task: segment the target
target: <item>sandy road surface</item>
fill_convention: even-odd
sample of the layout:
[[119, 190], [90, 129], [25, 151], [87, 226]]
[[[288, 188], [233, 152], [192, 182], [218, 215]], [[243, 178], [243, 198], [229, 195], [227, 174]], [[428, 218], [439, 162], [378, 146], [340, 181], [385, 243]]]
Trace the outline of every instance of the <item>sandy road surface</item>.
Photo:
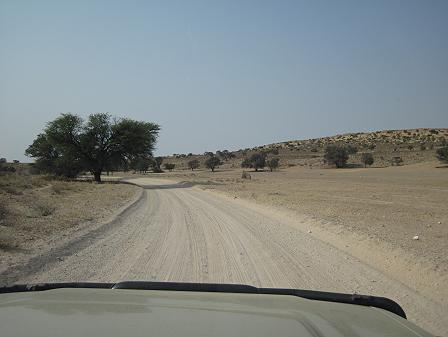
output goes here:
[[432, 332], [441, 335], [448, 335], [448, 309], [443, 305], [426, 299], [400, 283], [390, 279], [356, 259], [317, 239], [305, 230], [300, 219], [287, 219], [256, 206], [184, 185], [158, 179], [140, 178], [131, 181], [146, 188], [139, 201], [119, 217], [112, 226], [99, 229], [80, 244], [79, 240], [63, 253], [64, 257], [17, 280], [23, 282], [88, 281], [149, 280], [242, 283], [267, 287], [288, 287], [345, 292], [356, 292], [390, 297], [402, 305], [412, 321]]

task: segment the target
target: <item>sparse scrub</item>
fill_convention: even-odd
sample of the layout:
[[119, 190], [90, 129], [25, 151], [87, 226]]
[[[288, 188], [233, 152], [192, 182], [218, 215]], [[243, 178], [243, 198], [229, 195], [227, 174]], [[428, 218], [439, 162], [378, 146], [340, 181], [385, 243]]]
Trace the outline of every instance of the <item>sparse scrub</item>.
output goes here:
[[345, 167], [349, 156], [345, 147], [338, 145], [328, 145], [326, 148], [325, 152], [324, 159], [326, 163], [336, 165], [337, 168], [341, 168]]
[[264, 168], [266, 165], [266, 154], [261, 152], [257, 153], [253, 153], [250, 157], [244, 159], [241, 165], [244, 168], [252, 168], [256, 170], [254, 171], [258, 171], [258, 169]]
[[271, 172], [279, 167], [279, 158], [272, 158], [267, 161], [267, 165], [269, 168]]
[[154, 173], [161, 173], [163, 172], [161, 168], [161, 166], [163, 161], [163, 157], [156, 157], [151, 161], [151, 165]]
[[210, 156], [205, 162], [205, 166], [211, 170], [213, 173], [215, 170], [215, 168], [221, 165], [222, 165], [222, 163], [219, 158], [215, 157], [216, 156]]
[[351, 144], [347, 144], [345, 147], [346, 151], [349, 155], [354, 154], [355, 154], [358, 152], [358, 148], [355, 145]]
[[165, 169], [170, 171], [170, 172], [175, 168], [175, 164], [173, 163], [165, 163], [164, 166]]
[[361, 159], [364, 164], [365, 167], [370, 166], [374, 163], [374, 158], [372, 154], [373, 153], [363, 153]]
[[396, 156], [391, 159], [391, 165], [394, 166], [399, 166], [403, 164], [403, 161], [401, 157], [400, 156]]
[[192, 160], [188, 162], [188, 167], [193, 171], [194, 169], [198, 169], [200, 165], [199, 161], [196, 159], [194, 160]]
[[3, 223], [6, 218], [7, 214], [8, 214], [8, 210], [6, 206], [1, 200], [0, 203], [0, 223]]
[[56, 194], [60, 195], [61, 194], [65, 191], [70, 190], [70, 186], [69, 183], [65, 182], [57, 181], [59, 182], [54, 182], [51, 187], [52, 190], [54, 194]]
[[436, 150], [437, 159], [443, 163], [448, 164], [448, 146], [446, 146]]
[[34, 208], [38, 213], [41, 216], [48, 216], [53, 214], [56, 209], [54, 206], [46, 202], [41, 201], [37, 203]]

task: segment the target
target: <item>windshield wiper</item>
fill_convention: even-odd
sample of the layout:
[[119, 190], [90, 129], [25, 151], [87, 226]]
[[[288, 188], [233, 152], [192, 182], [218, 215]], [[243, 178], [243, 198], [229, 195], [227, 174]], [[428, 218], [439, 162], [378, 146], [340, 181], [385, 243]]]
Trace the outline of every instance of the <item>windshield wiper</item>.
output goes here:
[[258, 294], [289, 295], [313, 300], [352, 304], [380, 308], [386, 310], [406, 319], [406, 314], [399, 304], [389, 298], [366, 295], [337, 293], [297, 289], [279, 288], [258, 288], [253, 286], [236, 284], [191, 283], [173, 282], [127, 281], [115, 283], [97, 283], [83, 282], [61, 283], [25, 284], [19, 284], [10, 286], [0, 287], [0, 293], [6, 293], [36, 291], [43, 291], [64, 288], [81, 288], [104, 289], [122, 289], [145, 290], [181, 291], [202, 292], [237, 293]]

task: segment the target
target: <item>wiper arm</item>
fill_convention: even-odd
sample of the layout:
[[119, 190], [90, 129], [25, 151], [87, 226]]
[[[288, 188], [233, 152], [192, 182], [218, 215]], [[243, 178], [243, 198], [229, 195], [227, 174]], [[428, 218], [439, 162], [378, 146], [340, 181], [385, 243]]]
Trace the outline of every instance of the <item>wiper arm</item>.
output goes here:
[[204, 292], [236, 293], [286, 295], [295, 296], [312, 300], [352, 304], [380, 308], [406, 318], [406, 314], [399, 304], [392, 300], [384, 297], [354, 294], [349, 294], [317, 291], [297, 289], [267, 288], [259, 288], [247, 285], [233, 284], [192, 283], [172, 282], [126, 281], [115, 283], [92, 283], [88, 282], [58, 283], [28, 284], [21, 284], [4, 287], [0, 287], [0, 293], [6, 293], [49, 290], [63, 288], [80, 288], [103, 289], [124, 289], [147, 290], [181, 291]]

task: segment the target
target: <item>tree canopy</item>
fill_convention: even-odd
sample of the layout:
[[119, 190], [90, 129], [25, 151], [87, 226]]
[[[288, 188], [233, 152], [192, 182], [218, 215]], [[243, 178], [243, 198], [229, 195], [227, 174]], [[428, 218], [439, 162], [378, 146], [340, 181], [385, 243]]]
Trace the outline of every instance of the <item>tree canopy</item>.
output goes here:
[[252, 154], [250, 157], [244, 159], [241, 165], [244, 168], [254, 168], [256, 172], [259, 169], [264, 168], [266, 165], [266, 155], [267, 154], [259, 152], [261, 153], [256, 153]]
[[102, 172], [119, 162], [128, 162], [139, 157], [148, 158], [152, 156], [160, 128], [157, 124], [132, 120], [127, 118], [114, 119], [107, 113], [91, 114], [86, 121], [77, 115], [66, 113], [48, 123], [43, 133], [39, 134], [32, 144], [28, 148], [25, 153], [29, 156], [35, 158], [37, 167], [45, 172], [68, 177], [74, 177], [82, 171], [89, 171], [93, 174], [96, 181], [100, 182]]
[[272, 158], [267, 161], [267, 165], [269, 168], [271, 172], [279, 167], [279, 158]]
[[221, 165], [222, 165], [222, 163], [220, 159], [214, 156], [210, 157], [205, 161], [205, 166], [210, 169], [211, 169], [212, 172], [214, 172], [215, 168]]
[[200, 164], [198, 160], [196, 159], [192, 160], [188, 162], [188, 167], [193, 171], [195, 169], [199, 168]]
[[336, 165], [337, 168], [341, 168], [346, 166], [347, 160], [349, 159], [349, 155], [347, 150], [346, 147], [339, 145], [328, 145], [325, 150], [325, 152], [324, 159], [327, 163]]

